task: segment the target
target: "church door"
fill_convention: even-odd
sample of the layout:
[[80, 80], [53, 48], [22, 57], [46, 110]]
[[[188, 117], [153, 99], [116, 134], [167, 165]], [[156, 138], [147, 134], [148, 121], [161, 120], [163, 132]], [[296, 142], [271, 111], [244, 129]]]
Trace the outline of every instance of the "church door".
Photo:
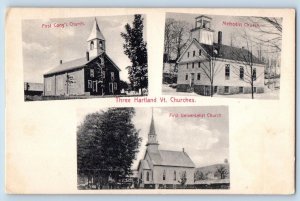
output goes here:
[[190, 85], [191, 89], [191, 92], [194, 92], [194, 76], [195, 78], [194, 73], [191, 73], [191, 79], [190, 83], [191, 87]]
[[93, 92], [96, 93], [98, 92], [97, 81], [93, 81]]

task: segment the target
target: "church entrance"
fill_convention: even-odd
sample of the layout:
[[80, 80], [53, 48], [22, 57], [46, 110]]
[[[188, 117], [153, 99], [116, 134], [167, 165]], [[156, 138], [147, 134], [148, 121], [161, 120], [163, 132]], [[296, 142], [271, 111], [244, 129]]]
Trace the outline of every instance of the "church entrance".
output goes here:
[[93, 93], [97, 93], [98, 91], [97, 81], [93, 81], [93, 88], [92, 86]]
[[194, 76], [195, 78], [194, 73], [191, 73], [191, 78], [190, 85], [191, 89], [190, 87], [191, 92], [194, 92]]

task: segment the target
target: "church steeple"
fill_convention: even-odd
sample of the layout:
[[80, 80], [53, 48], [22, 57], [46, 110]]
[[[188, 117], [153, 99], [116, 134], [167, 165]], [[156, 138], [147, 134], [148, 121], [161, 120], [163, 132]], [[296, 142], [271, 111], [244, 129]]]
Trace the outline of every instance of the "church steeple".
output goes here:
[[101, 31], [97, 22], [96, 18], [95, 17], [93, 27], [89, 36], [87, 40], [88, 50], [90, 56], [93, 57], [100, 55], [101, 53], [105, 52], [105, 39]]
[[157, 137], [155, 129], [153, 114], [153, 107], [152, 109], [152, 115], [150, 127], [148, 135], [148, 141], [146, 145], [148, 150], [151, 151], [157, 151], [158, 149], [158, 145], [159, 145], [157, 140], [156, 137]]

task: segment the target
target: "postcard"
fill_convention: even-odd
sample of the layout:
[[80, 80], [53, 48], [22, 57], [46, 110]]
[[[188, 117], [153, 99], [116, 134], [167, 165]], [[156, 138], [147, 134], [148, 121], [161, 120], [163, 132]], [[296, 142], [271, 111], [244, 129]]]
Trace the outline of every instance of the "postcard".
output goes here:
[[6, 15], [5, 38], [6, 121], [5, 130], [5, 162], [6, 192], [12, 194], [294, 194], [295, 187], [295, 10], [291, 9], [201, 8], [8, 8]]

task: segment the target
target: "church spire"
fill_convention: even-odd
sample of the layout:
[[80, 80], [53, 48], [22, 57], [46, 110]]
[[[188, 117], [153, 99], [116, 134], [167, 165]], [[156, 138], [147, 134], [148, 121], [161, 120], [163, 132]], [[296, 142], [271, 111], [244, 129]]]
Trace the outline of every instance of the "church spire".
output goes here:
[[153, 107], [152, 110], [152, 116], [151, 120], [150, 127], [148, 135], [148, 141], [146, 145], [148, 150], [149, 149], [151, 151], [158, 150], [158, 144], [159, 146], [157, 139], [156, 140], [157, 135], [156, 134], [154, 121], [153, 114]]
[[149, 133], [149, 137], [151, 135], [155, 135], [156, 136], [155, 128], [153, 116], [153, 107], [152, 110], [152, 115], [150, 127]]
[[88, 41], [95, 40], [93, 39], [105, 40], [105, 39], [99, 27], [96, 17], [94, 19], [93, 27], [89, 36], [87, 40]]
[[93, 57], [95, 57], [99, 55], [104, 52], [105, 52], [105, 40], [104, 36], [101, 31], [98, 24], [97, 20], [95, 17], [92, 29], [90, 34], [87, 40], [88, 46], [89, 55]]

